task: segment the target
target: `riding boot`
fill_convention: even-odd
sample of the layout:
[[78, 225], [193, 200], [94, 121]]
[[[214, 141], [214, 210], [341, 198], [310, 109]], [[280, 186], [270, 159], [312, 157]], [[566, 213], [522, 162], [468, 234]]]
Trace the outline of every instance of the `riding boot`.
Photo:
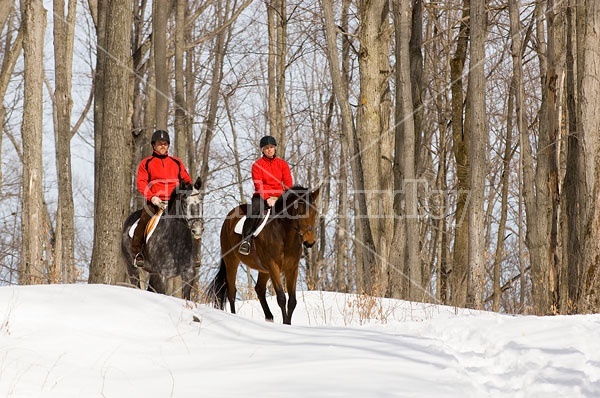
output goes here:
[[150, 203], [146, 203], [146, 205], [142, 209], [141, 214], [132, 239], [131, 246], [132, 251], [134, 255], [134, 266], [140, 268], [144, 266], [144, 258], [142, 252], [144, 242], [145, 232], [146, 226], [152, 217], [155, 210], [155, 206]]
[[242, 234], [242, 241], [238, 249], [238, 252], [243, 255], [248, 255], [250, 251], [252, 241], [253, 233], [256, 228], [266, 204], [265, 200], [259, 195], [255, 194], [252, 198], [250, 207], [248, 207], [249, 213], [244, 223]]
[[241, 255], [248, 255], [251, 248], [253, 228], [254, 226], [254, 221], [251, 217], [247, 217], [243, 225], [242, 240], [239, 246], [238, 251]]

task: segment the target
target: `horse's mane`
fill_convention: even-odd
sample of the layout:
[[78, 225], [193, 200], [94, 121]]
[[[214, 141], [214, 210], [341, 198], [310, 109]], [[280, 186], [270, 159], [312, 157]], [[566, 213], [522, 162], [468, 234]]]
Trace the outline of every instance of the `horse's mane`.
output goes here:
[[294, 185], [283, 193], [278, 199], [274, 206], [274, 213], [276, 214], [280, 213], [284, 210], [284, 206], [287, 206], [289, 209], [290, 204], [293, 203], [300, 198], [303, 197], [308, 201], [310, 193], [309, 189], [299, 185]]
[[173, 190], [169, 199], [168, 205], [168, 209], [170, 209], [174, 206], [175, 202], [180, 194], [184, 191], [190, 191], [193, 189], [193, 185], [184, 181], [185, 180], [180, 180], [176, 187]]

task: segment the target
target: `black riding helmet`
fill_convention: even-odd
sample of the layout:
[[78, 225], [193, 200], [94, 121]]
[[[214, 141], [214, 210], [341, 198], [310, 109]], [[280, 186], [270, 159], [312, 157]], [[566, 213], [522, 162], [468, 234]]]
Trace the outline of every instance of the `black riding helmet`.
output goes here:
[[260, 143], [260, 148], [262, 148], [267, 145], [270, 145], [277, 146], [277, 144], [276, 139], [272, 136], [265, 136], [261, 138]]
[[151, 139], [151, 143], [153, 146], [156, 141], [166, 141], [170, 146], [170, 139], [169, 135], [166, 131], [162, 130], [156, 130], [153, 134]]

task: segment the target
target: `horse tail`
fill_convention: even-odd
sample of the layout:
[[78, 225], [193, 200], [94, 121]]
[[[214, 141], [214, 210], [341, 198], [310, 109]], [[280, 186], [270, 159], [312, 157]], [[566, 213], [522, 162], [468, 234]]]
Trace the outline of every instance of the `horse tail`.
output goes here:
[[221, 258], [220, 267], [217, 274], [213, 280], [208, 287], [208, 297], [213, 299], [214, 306], [222, 310], [224, 309], [225, 299], [227, 291], [226, 276], [226, 266], [223, 258]]

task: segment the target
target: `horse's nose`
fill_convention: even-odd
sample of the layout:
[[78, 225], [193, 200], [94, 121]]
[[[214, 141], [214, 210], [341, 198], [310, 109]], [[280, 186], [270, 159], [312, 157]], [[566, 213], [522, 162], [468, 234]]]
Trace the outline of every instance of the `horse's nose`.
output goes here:
[[304, 241], [303, 244], [306, 248], [312, 248], [315, 242], [314, 240], [310, 242], [308, 241]]
[[202, 227], [204, 226], [197, 225], [199, 226], [194, 226], [191, 230], [192, 234], [194, 239], [200, 239], [203, 233], [204, 228]]

